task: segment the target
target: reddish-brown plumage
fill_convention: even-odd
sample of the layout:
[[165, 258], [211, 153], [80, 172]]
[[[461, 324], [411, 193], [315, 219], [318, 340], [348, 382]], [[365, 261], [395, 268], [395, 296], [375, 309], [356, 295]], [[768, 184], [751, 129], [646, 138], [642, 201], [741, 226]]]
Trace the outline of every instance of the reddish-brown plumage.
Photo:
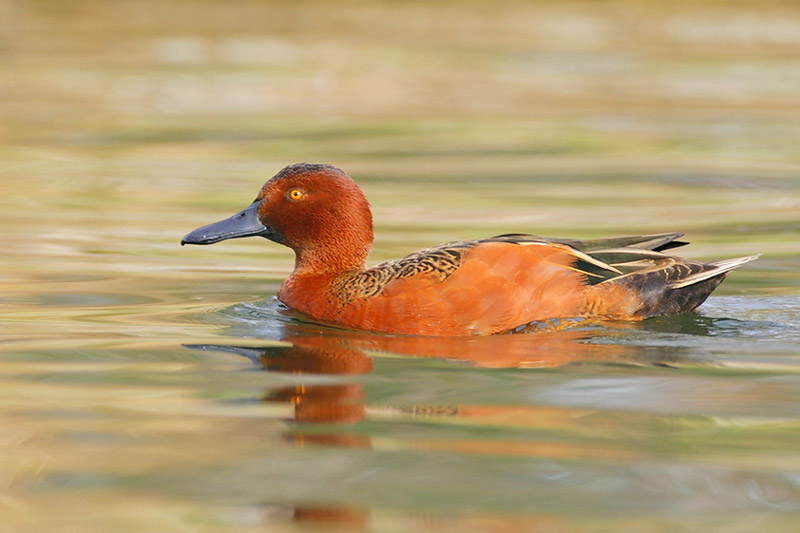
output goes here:
[[328, 307], [317, 304], [305, 305], [303, 292], [282, 289], [280, 297], [289, 305], [318, 319], [360, 329], [431, 335], [484, 335], [508, 330], [519, 325], [556, 316], [578, 316], [586, 287], [576, 273], [561, 266], [568, 264], [568, 256], [556, 247], [523, 247], [508, 243], [486, 243], [475, 246], [467, 252], [458, 270], [442, 283], [425, 274], [394, 280], [379, 295], [342, 306], [335, 302]]
[[208, 244], [228, 238], [261, 235], [294, 249], [296, 256], [295, 270], [282, 285], [277, 297], [287, 305], [319, 321], [358, 329], [407, 334], [436, 335], [486, 335], [553, 318], [579, 317], [596, 319], [637, 320], [660, 314], [690, 310], [700, 304], [730, 271], [753, 258], [701, 263], [665, 255], [660, 251], [685, 244], [676, 240], [680, 233], [590, 241], [556, 240], [526, 235], [506, 235], [475, 241], [456, 242], [421, 251], [400, 260], [365, 269], [365, 263], [373, 238], [370, 207], [356, 183], [340, 170], [328, 165], [299, 164], [287, 167], [265, 184], [253, 206], [229, 219], [196, 230], [185, 237], [183, 243]]
[[[316, 165], [296, 166], [286, 168], [263, 186], [258, 196], [262, 201], [258, 210], [259, 219], [267, 226], [277, 230], [279, 242], [293, 249], [296, 255], [295, 273], [309, 274], [335, 273], [364, 266], [373, 239], [372, 218], [368, 203], [355, 182], [341, 171], [333, 167]], [[300, 189], [306, 196], [296, 201], [287, 198], [287, 193], [293, 189]]]

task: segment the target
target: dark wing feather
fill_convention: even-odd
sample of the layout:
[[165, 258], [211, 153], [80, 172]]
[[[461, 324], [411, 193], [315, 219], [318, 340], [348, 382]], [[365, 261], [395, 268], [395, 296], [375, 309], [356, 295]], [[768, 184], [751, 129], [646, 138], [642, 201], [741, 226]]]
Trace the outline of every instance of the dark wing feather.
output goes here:
[[586, 275], [588, 283], [592, 285], [605, 282], [618, 281], [628, 284], [632, 281], [624, 278], [635, 276], [637, 284], [646, 278], [649, 285], [672, 289], [679, 289], [718, 277], [747, 262], [752, 261], [755, 257], [740, 258], [710, 263], [697, 262], [664, 254], [664, 251], [689, 244], [678, 240], [684, 233], [661, 234], [634, 236], [589, 240], [567, 239], [556, 239], [524, 234], [505, 234], [478, 242], [497, 241], [521, 244], [548, 243], [565, 245], [577, 250], [575, 268]]
[[684, 235], [681, 233], [634, 236], [589, 240], [567, 239], [556, 239], [524, 234], [505, 234], [486, 239], [478, 242], [508, 242], [522, 245], [551, 243], [567, 246], [576, 251], [575, 255], [576, 259], [575, 268], [586, 275], [588, 284], [601, 283], [635, 271], [661, 268], [673, 262], [671, 257], [660, 253], [661, 250], [677, 247], [688, 243], [675, 240]]
[[661, 251], [682, 246], [689, 244], [688, 242], [676, 240], [684, 235], [683, 233], [670, 233], [665, 234], [634, 236], [589, 240], [572, 240], [568, 239], [561, 241], [565, 243], [587, 252], [593, 252], [606, 249], [635, 248], [646, 250]]
[[592, 252], [605, 249], [625, 248], [630, 247], [656, 251], [661, 251], [687, 245], [689, 242], [676, 240], [684, 235], [683, 233], [669, 233], [661, 234], [621, 237], [587, 240], [550, 238], [527, 234], [502, 234], [483, 241], [496, 241], [517, 243], [526, 242], [548, 242], [567, 245], [584, 252]]

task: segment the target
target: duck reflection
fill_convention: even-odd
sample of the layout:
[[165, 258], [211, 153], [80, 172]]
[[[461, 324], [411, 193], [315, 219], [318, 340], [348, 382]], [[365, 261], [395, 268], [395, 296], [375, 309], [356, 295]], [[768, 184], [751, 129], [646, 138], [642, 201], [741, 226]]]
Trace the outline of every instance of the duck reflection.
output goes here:
[[338, 530], [359, 531], [366, 531], [369, 527], [369, 512], [361, 509], [348, 507], [323, 507], [295, 506], [293, 510], [293, 521], [313, 526], [323, 526], [327, 529], [332, 527]]
[[[292, 417], [282, 436], [296, 446], [329, 446], [368, 449], [410, 449], [435, 452], [568, 458], [572, 457], [625, 458], [632, 452], [596, 442], [583, 443], [535, 437], [539, 431], [565, 433], [579, 430], [585, 435], [584, 423], [596, 410], [535, 405], [433, 404], [380, 405], [370, 398], [365, 387], [374, 368], [374, 357], [395, 356], [442, 359], [483, 368], [540, 368], [579, 364], [600, 364], [669, 365], [680, 361], [680, 353], [609, 343], [586, 343], [587, 338], [598, 339], [597, 331], [552, 331], [530, 335], [509, 335], [469, 339], [457, 338], [396, 337], [340, 331], [311, 334], [308, 329], [287, 327], [278, 344], [256, 347], [224, 345], [186, 345], [194, 349], [219, 350], [244, 356], [266, 371], [291, 374], [297, 378], [292, 385], [271, 387], [260, 397], [263, 402], [291, 405]], [[396, 439], [370, 426], [357, 427], [359, 423], [382, 422], [388, 420], [407, 422], [427, 420], [458, 426], [468, 425], [532, 431], [530, 439], [429, 438], [422, 434]], [[369, 528], [369, 511], [340, 507], [295, 506], [291, 515], [293, 521], [357, 531]], [[600, 423], [605, 431], [614, 431], [614, 419]]]
[[296, 522], [312, 531], [370, 531], [371, 511], [362, 507], [337, 504], [313, 505], [306, 504], [288, 505], [281, 503], [266, 502], [256, 508], [262, 525], [266, 531], [272, 531], [274, 527], [289, 521]]
[[[259, 347], [224, 345], [185, 345], [190, 348], [223, 351], [242, 355], [268, 371], [300, 375], [297, 384], [270, 388], [261, 399], [265, 402], [293, 405], [292, 421], [298, 424], [319, 424], [352, 425], [364, 419], [368, 411], [362, 376], [373, 371], [373, 358], [369, 353], [452, 360], [484, 368], [542, 368], [578, 364], [619, 364], [669, 366], [680, 362], [681, 356], [677, 350], [649, 349], [645, 347], [583, 342], [590, 336], [596, 339], [597, 335], [586, 331], [569, 330], [540, 333], [533, 335], [508, 335], [467, 339], [463, 338], [395, 337], [338, 331], [334, 334], [289, 334], [281, 339], [282, 344]], [[454, 416], [501, 417], [513, 412], [516, 417], [540, 416], [551, 421], [559, 419], [555, 408], [527, 407], [415, 405], [396, 409], [372, 407], [371, 411], [376, 417], [395, 416], [431, 417]], [[363, 447], [369, 445], [369, 438], [303, 431], [297, 427], [289, 434], [298, 445], [314, 443]], [[336, 377], [335, 382], [320, 383], [318, 376]]]
[[[356, 448], [358, 458], [371, 449], [384, 454], [434, 454], [495, 457], [527, 457], [553, 464], [589, 461], [612, 466], [663, 459], [675, 437], [675, 416], [654, 416], [650, 409], [630, 409], [632, 398], [648, 396], [648, 390], [636, 391], [617, 408], [591, 400], [597, 384], [582, 389], [586, 377], [612, 379], [604, 395], [615, 394], [613, 386], [625, 387], [640, 374], [646, 375], [642, 387], [659, 379], [669, 380], [677, 369], [726, 364], [707, 350], [696, 350], [697, 338], [718, 335], [728, 323], [692, 314], [638, 323], [592, 325], [551, 323], [531, 327], [532, 333], [471, 338], [449, 337], [394, 336], [328, 328], [286, 316], [277, 321], [273, 315], [250, 314], [241, 306], [233, 314], [225, 334], [238, 339], [264, 338], [264, 346], [194, 345], [194, 349], [221, 350], [243, 356], [267, 372], [284, 374], [269, 378], [270, 387], [257, 399], [282, 408], [267, 410], [284, 419], [290, 411], [288, 422], [280, 431], [284, 441], [295, 447]], [[306, 526], [366, 530], [378, 519], [369, 508], [350, 507], [347, 501], [320, 496], [291, 505], [277, 503], [283, 512], [273, 516], [274, 502], [266, 503], [264, 521], [293, 520]], [[566, 393], [573, 401], [560, 400], [557, 393]], [[618, 367], [646, 367], [646, 372]], [[423, 359], [448, 362], [432, 365]], [[494, 369], [531, 369], [498, 372]], [[549, 480], [557, 488], [563, 481]], [[362, 471], [363, 476], [381, 475]], [[547, 369], [548, 378], [539, 369]]]
[[[244, 356], [268, 371], [305, 375], [353, 376], [370, 373], [373, 369], [373, 360], [363, 350], [330, 337], [290, 337], [282, 340], [291, 344], [254, 347], [215, 345], [185, 345], [189, 348], [230, 352]], [[365, 407], [362, 383], [347, 381], [343, 383], [307, 383], [302, 381], [294, 385], [269, 388], [261, 400], [268, 403], [289, 404], [293, 406], [293, 422], [305, 424], [353, 424], [365, 418]], [[306, 434], [292, 430], [286, 436], [298, 445], [314, 444], [331, 444], [354, 447], [369, 447], [369, 440], [358, 436], [343, 434]]]

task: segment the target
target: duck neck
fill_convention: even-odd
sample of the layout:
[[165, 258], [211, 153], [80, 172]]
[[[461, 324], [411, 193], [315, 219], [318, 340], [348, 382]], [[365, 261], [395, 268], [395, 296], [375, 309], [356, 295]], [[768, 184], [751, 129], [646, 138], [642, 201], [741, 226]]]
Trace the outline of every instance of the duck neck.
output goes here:
[[296, 256], [295, 267], [291, 277], [319, 276], [335, 278], [345, 273], [365, 269], [366, 260], [369, 250], [369, 244], [356, 247], [350, 242], [346, 248], [328, 245], [317, 247], [305, 247], [301, 249], [295, 250]]
[[340, 304], [332, 294], [331, 287], [336, 280], [349, 274], [362, 271], [366, 265], [366, 261], [373, 239], [370, 211], [366, 208], [360, 212], [348, 212], [334, 218], [335, 223], [329, 222], [317, 224], [306, 234], [282, 242], [294, 250], [296, 257], [294, 270], [281, 286], [278, 296], [284, 303], [315, 318], [324, 318], [327, 313]]
[[332, 288], [340, 277], [364, 270], [368, 247], [356, 254], [351, 252], [347, 254], [336, 253], [329, 248], [318, 249], [308, 248], [296, 252], [295, 268], [291, 275], [284, 281], [279, 290], [278, 297], [283, 303], [317, 320], [331, 320], [341, 307], [341, 301], [335, 297], [335, 292]]

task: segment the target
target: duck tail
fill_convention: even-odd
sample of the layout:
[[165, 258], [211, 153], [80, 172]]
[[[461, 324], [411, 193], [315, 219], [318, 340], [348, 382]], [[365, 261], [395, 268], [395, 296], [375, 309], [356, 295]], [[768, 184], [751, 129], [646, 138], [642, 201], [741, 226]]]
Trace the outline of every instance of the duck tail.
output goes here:
[[620, 287], [633, 297], [635, 308], [629, 310], [626, 319], [642, 319], [655, 316], [681, 313], [693, 310], [705, 301], [731, 271], [759, 257], [758, 255], [704, 263], [672, 257], [668, 258], [662, 268], [653, 267], [608, 280], [595, 286], [600, 287], [606, 285]]
[[669, 288], [674, 289], [679, 289], [703, 282], [710, 279], [722, 276], [735, 269], [743, 265], [759, 258], [760, 254], [750, 256], [728, 259], [706, 263], [704, 269], [698, 272], [693, 273], [683, 278], [678, 279], [669, 283]]

